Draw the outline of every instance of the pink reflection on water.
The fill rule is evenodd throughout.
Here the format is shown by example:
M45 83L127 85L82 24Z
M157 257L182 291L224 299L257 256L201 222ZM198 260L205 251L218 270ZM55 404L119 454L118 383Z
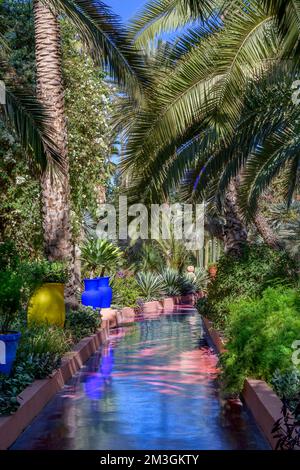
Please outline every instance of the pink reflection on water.
M112 377L120 379L126 379L131 378L153 388L159 393L185 396L188 392L185 385L205 385L216 379L219 373L217 366L218 359L214 353L208 348L202 348L191 351L185 351L178 354L169 364L161 365L147 365L127 364L125 371L112 373ZM156 355L162 356L162 351L168 350L167 346L160 346L152 348L143 349L135 354L130 356L130 359L146 358L150 358Z

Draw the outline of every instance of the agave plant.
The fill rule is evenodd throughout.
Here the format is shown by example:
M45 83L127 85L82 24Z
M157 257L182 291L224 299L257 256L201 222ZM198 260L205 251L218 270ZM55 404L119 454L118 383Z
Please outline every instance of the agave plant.
M193 280L193 282L195 286L196 292L198 292L206 288L208 281L209 278L208 275L207 271L205 269L197 268L196 268L195 272L195 276Z
M161 276L154 273L148 272L142 272L138 273L136 278L143 297L145 301L155 300L163 295L165 291L165 287L164 282Z
M105 272L109 269L115 268L121 260L122 256L122 251L113 243L106 239L96 239L92 238L87 240L84 244L81 249L81 258L83 263L83 267L89 272L91 278L97 275L104 276Z
M168 268L161 273L161 276L163 280L164 286L164 290L166 294L166 295L173 296L180 295L181 293L181 281L179 273L176 270Z

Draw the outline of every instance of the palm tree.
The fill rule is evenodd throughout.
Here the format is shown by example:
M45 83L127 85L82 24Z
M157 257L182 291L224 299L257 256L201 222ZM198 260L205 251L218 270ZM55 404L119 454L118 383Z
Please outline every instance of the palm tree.
M143 194L146 199L158 199L184 179L188 180L185 190L186 198L203 197L208 194L222 202L226 219L224 238L227 250L239 251L240 240L244 241L246 237L245 227L239 215L234 194L237 188L232 187L235 178L243 167L245 160L236 152L237 139L239 135L241 148L245 134L237 133L237 128L244 127L241 118L244 108L244 100L250 82L268 73L271 67L280 62L291 49L291 33L284 34L285 23L281 21L281 11L273 6L274 2L252 2L245 8L245 2L225 2L225 7L218 8L217 2L175 1L149 1L146 13L142 13L133 28L141 44L141 38L152 39L161 31L163 21L174 22L170 11L180 16L179 7L188 3L192 13L190 19L197 13L197 6L205 4L206 10L201 17L215 15L210 28L200 22L169 47L157 66L157 80L154 93L150 93L147 103L134 119L130 127L123 170L131 175L133 194ZM256 221L267 238L261 218ZM251 134L251 116L248 116L248 130ZM224 196L216 198L216 189ZM252 209L254 197L261 193L253 191ZM271 182L271 166L269 178L264 181ZM291 10L294 2L288 2ZM241 187L246 188L242 181Z
M37 96L49 113L54 132L53 136L61 157L61 171L59 175L50 164L43 173L41 179L43 206L43 227L46 256L51 260L70 259L72 252L72 246L70 225L69 186L69 169L67 143L67 133L64 106L64 95L62 75L60 33L58 14L64 14L73 22L81 36L84 43L90 50L94 58L103 64L109 71L112 77L117 79L120 85L124 86L137 98L141 95L142 89L141 85L145 79L142 68L142 62L125 36L125 32L121 27L118 19L102 2L83 0L34 0L34 14L37 84Z

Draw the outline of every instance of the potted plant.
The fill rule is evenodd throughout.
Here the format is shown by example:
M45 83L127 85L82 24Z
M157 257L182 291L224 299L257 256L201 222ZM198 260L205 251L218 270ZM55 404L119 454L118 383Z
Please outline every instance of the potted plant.
M117 266L121 259L122 253L118 247L107 239L99 239L91 238L86 241L81 250L81 257L85 271L90 274L90 278L85 278L84 283L85 289L82 295L82 304L86 306L90 306L94 308L110 308L112 300L112 289L110 285L110 277L105 275L106 272Z
M15 359L19 341L21 336L20 332L11 330L14 321L21 307L21 298L22 280L18 275L11 271L0 271L0 283L1 287L0 292L0 373L2 374L9 375L11 371Z
M69 275L67 264L62 262L52 262L44 261L40 263L36 263L36 267L33 267L31 275L33 284L36 283L36 288L30 299L28 307L28 324L39 323L45 323L62 327L64 326L65 320L64 286L68 279Z
M211 279L215 279L217 274L217 264L215 263L211 263L208 267L208 269L209 275Z

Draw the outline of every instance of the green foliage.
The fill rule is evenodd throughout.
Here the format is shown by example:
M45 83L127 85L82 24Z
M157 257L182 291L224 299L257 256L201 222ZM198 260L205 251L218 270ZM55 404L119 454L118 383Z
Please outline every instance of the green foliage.
M41 273L43 283L67 283L69 276L69 269L67 263L63 262L50 262L45 260L40 263L42 274Z
M199 292L204 290L205 289L206 289L209 277L205 269L197 268L195 270L195 277L193 278L193 282L195 286L196 292Z
M13 133L8 132L0 120L0 184L1 188L0 201L0 240L10 239L14 240L18 252L23 256L39 256L42 252L42 231L40 207L40 189L39 184L28 165L28 163L25 158L24 152Z
M169 296L173 296L180 295L181 293L181 278L179 274L176 270L170 269L165 269L161 274L163 280L164 286L164 290L165 294Z
M4 242L0 243L0 271L2 271L8 269L12 270L16 268L20 261L19 256L16 249L15 244L12 240L7 240Z
M145 271L159 272L163 267L164 263L160 252L157 245L146 243L142 247L139 251L139 255L138 266L140 271L147 272Z
M299 338L300 324L300 294L295 290L282 287L266 289L261 298L240 300L231 304L225 332L228 341L226 346L228 351L222 355L221 362L223 369L222 377L226 392L238 392L242 389L245 378L250 377L271 382L275 370L284 371L290 369L292 364L293 342Z
M277 394L287 405L290 410L293 414L298 405L300 398L300 370L294 367L282 372L277 369L274 373L271 382L274 389Z
M20 405L17 397L27 386L31 384L34 379L31 370L28 370L28 366L24 361L15 365L14 370L11 376L5 376L0 374L0 415L8 415L14 413L18 409Z
M236 258L225 254L218 262L218 271L216 279L208 285L208 305L207 316L214 322L217 327L223 327L225 323L229 310L230 304L240 298L247 297L252 298L261 294L267 286L273 286L282 284L287 285L294 285L297 279L295 263L290 259L286 253L273 250L263 245L253 245L246 248L240 258Z
M40 379L49 376L53 371L59 367L61 358L70 348L72 343L69 332L56 327L51 327L43 325L31 325L32 327L24 329L19 346L17 357L17 362L26 362L29 370L35 379Z
M71 201L73 212L73 227L75 235L79 230L85 210L96 217L97 209L112 173L113 166L110 162L110 158L113 136L110 120L112 108L111 98L114 91L105 81L103 71L95 65L82 46L74 29L67 20L62 20L63 70L64 77L66 114L68 119L68 146L70 158L70 169Z
M113 296L113 304L117 306L124 307L129 307L133 308L137 307L137 301L142 298L142 292L136 279L134 276L129 276L123 277L115 276L112 282Z
M106 239L96 239L93 238L86 240L81 249L81 257L85 271L89 273L92 278L98 275L103 276L106 271L110 271L114 269L121 261L122 255L122 251L113 243Z
M198 299L196 304L196 308L200 315L206 316L207 318L209 309L207 297L203 297Z
M22 280L19 275L9 270L0 272L0 287L1 285L0 294L0 333L7 333L14 321L18 313L21 308L21 298Z
M77 310L69 310L66 315L65 329L70 332L73 340L73 342L77 342L84 338L93 334L97 332L101 325L101 315L99 310L95 310L90 307L79 306L81 307Z
M164 284L163 280L161 276L154 273L148 272L144 273L138 273L136 277L138 285L141 291L143 299L146 301L156 300L162 297L164 293Z

